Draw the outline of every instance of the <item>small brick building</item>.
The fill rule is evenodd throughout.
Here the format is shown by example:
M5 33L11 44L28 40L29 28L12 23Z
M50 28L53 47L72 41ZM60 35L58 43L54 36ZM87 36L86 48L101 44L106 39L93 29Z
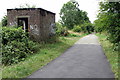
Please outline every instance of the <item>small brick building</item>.
M53 13L49 11L45 10L41 8L17 8L15 9L7 9L8 22L8 26L23 26L23 28L25 32L29 32L29 36L33 39L39 42L42 40L46 40L51 36L54 34L55 34L54 28L55 26L55 13Z

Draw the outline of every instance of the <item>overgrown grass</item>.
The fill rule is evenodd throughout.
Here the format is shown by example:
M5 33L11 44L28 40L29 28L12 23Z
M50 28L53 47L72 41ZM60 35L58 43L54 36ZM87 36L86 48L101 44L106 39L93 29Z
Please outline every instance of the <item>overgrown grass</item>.
M34 72L40 68L44 66L48 63L62 54L65 50L71 46L79 39L81 38L79 37L66 37L68 38L64 37L59 37L59 41L54 43L55 44L49 43L45 44L41 44L41 46L40 51L36 54L32 55L28 57L27 58L26 60L21 62L17 64L14 64L10 66L1 66L3 67L2 74L2 78L24 78L30 75Z
M1 62L2 58L1 60L2 57L2 54L0 54L0 80L1 80L2 76L2 69ZM1 33L2 29L2 24L0 20L0 33ZM2 51L1 44L0 44L0 49L0 53ZM1 43L2 37L0 34L0 41L0 42Z
M99 40L105 52L105 56L106 54L108 61L109 59L109 61L111 65L113 73L114 71L115 77L116 78L118 78L118 76L120 80L120 77L118 75L118 51L113 51L113 44L108 41L107 38L107 37L104 33L102 34L97 33L96 35L99 37Z

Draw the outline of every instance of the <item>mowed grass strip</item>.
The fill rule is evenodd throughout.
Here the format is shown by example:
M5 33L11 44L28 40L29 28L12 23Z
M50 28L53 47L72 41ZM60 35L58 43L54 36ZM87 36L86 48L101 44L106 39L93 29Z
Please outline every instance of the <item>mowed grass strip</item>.
M29 56L26 60L21 62L17 64L14 64L10 66L3 66L2 74L2 78L24 78L30 75L37 70L44 66L51 61L59 56L67 49L71 46L78 40L81 38L79 37L66 37L68 38L63 37L59 37L59 41L52 44L49 43L41 45L40 51L36 54L36 53L33 55ZM82 34L81 37L83 36Z
M112 71L114 72L115 76L115 78L118 78L118 51L113 51L113 44L111 43L107 40L107 36L104 34L100 34L99 33L95 34L99 37L99 40L104 50L105 54L107 57L107 58L109 61L111 65Z

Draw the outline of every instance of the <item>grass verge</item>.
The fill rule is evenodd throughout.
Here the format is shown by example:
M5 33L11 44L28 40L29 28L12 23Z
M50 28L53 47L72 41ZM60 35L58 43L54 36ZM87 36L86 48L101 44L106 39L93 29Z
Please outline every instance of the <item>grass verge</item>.
M67 49L71 46L78 40L81 38L79 37L66 37L68 38L64 37L59 37L59 41L53 44L48 43L46 44L42 44L39 52L38 53L28 57L26 60L21 62L17 64L14 64L10 66L1 66L3 67L2 74L2 78L24 78L30 75L34 72L40 68L44 66L51 61L59 56ZM81 37L85 35L84 34L82 35L81 36Z
M114 72L115 76L115 78L118 78L118 51L113 51L113 44L111 43L107 40L107 36L104 34L100 34L99 33L95 34L99 37L99 40L104 50L105 54L107 57L107 58L109 61L111 65L112 71Z
M0 80L2 79L2 62L1 64L2 58L2 54L0 54ZM2 24L0 20L0 35L2 30ZM0 45L0 52L2 52L1 44ZM1 43L2 37L1 35L0 38L0 43Z

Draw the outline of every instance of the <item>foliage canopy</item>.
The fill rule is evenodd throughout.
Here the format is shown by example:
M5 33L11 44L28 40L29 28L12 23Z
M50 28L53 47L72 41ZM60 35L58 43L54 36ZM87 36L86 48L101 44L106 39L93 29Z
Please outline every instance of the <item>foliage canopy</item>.
M100 2L99 6L100 5L99 15L98 13L98 19L94 21L95 26L95 30L98 32L107 31L108 35L108 37L109 41L113 43L116 47L115 47L117 50L119 45L120 47L120 33L119 35L120 31L120 2L109 2L103 1L105 2Z
M70 29L73 29L74 25L84 24L82 23L86 22L90 22L88 17L87 16L87 12L83 11L79 9L79 5L77 1L71 0L70 1L63 5L62 10L61 8L60 14L62 26L65 26Z

